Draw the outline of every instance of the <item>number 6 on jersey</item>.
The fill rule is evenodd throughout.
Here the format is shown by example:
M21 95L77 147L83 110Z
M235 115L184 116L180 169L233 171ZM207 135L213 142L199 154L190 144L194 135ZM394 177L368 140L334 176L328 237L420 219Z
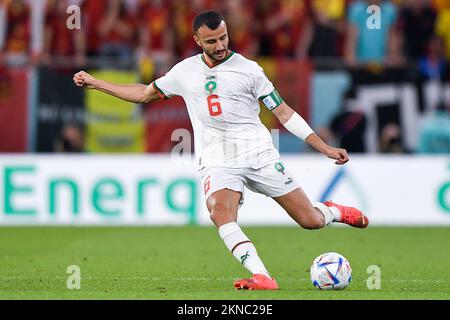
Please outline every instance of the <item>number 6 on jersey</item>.
M216 101L214 103L213 99L218 99L219 97L219 96L214 94L207 97L208 105L209 112L211 116L217 116L221 114L222 112L220 102Z

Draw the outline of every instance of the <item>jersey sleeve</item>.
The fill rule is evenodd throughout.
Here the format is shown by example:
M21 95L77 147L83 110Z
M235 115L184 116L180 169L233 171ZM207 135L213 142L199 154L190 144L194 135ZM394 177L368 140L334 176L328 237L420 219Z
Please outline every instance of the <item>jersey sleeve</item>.
M254 72L253 77L254 84L253 85L253 95L259 100L270 110L274 109L283 103L283 100L275 89L271 81L268 79L263 70L259 65L257 65Z
M152 82L152 84L158 93L159 96L163 99L167 99L174 96L182 96L180 81L179 71L179 67L176 65L168 72L163 76Z
M253 76L253 83L252 88L253 94L255 98L261 100L263 97L268 95L275 90L273 85L272 82L268 79L263 70L258 64L254 69Z

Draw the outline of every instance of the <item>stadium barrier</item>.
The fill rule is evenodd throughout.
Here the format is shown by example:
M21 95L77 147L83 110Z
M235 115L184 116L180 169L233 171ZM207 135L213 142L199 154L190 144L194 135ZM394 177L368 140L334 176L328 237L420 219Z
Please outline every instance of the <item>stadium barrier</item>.
M3 155L0 159L0 225L184 225L188 224L211 225L204 201L201 180L193 162L185 163L174 161L168 156L97 156ZM293 174L312 201L332 199L337 202L359 207L367 213L373 225L450 225L450 157L378 156L352 156L351 163L341 168L328 159L316 156L285 156L284 161L286 166ZM269 198L246 190L244 204L239 213L239 222L245 225L296 225L277 204Z

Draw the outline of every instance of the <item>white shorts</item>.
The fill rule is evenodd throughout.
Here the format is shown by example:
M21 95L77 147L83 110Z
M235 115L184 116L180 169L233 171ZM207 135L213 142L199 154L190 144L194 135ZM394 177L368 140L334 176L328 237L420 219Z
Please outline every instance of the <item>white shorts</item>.
M248 168L207 167L200 170L204 191L206 201L210 195L215 192L222 189L228 189L242 193L240 204L243 205L244 195L244 186L257 193L263 194L269 197L278 197L287 194L300 186L287 169L282 161L275 161L264 166L258 169Z

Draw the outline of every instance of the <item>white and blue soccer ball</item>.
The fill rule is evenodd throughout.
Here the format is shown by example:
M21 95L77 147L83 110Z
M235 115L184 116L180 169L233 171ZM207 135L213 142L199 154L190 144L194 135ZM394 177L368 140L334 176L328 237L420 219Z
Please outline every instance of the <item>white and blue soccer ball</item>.
M323 290L340 290L346 288L350 284L352 277L352 269L347 259L340 254L333 252L329 252L319 255L313 262L310 269L310 275L312 283L316 288Z

